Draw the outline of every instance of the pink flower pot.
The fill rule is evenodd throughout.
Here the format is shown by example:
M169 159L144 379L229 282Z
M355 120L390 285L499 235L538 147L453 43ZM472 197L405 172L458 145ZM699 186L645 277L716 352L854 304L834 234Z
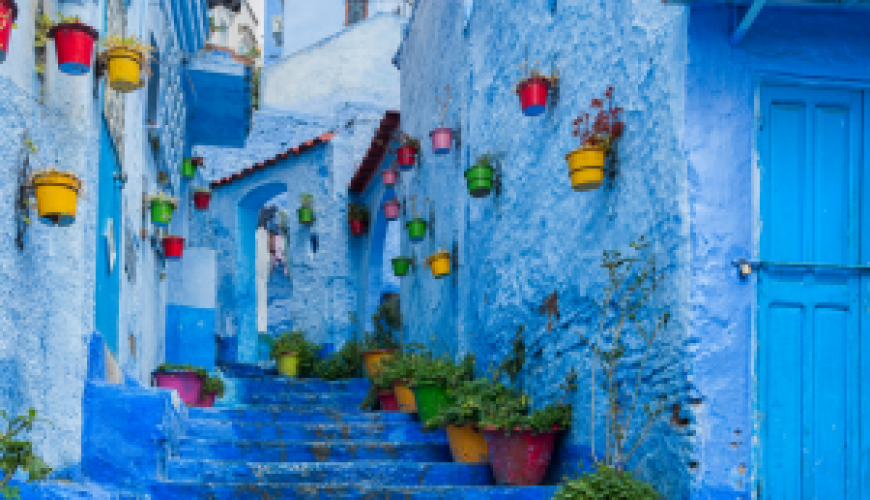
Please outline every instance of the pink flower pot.
M398 178L398 174L397 170L392 168L388 168L381 171L383 184L387 187L393 187L397 182Z
M501 485L524 486L539 485L543 479L549 464L554 446L555 438L558 429L537 433L528 430L514 429L508 437L506 430L496 430L487 426L484 431L488 451L493 471L497 484Z
M432 146L434 154L445 154L450 151L452 144L453 130L448 128L439 128L430 132L430 136L432 141Z
M386 219L390 221L396 221L399 217L399 204L397 200L394 199L384 202L383 207L384 212Z
M198 403L203 381L196 373L190 372L157 372L153 374L157 387L173 389L177 392L180 398L189 406L193 406Z
M383 392L379 392L377 396L380 403L380 407L381 411L399 411L399 407L397 399L393 391L387 391Z

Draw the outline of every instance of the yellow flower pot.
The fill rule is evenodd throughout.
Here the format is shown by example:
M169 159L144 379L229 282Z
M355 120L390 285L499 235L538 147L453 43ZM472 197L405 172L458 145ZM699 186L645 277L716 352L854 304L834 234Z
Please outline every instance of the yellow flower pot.
M366 372L369 377L373 377L382 371L380 365L383 360L392 358L394 353L396 352L396 349L375 349L362 352Z
M462 426L448 425L446 428L451 453L455 462L464 463L488 463L489 459L486 441L483 433L472 426L467 424Z
M278 371L284 376L293 378L297 377L298 371L298 358L296 352L281 353L277 357L277 363Z
M71 224L75 221L78 195L81 189L81 182L74 174L52 170L35 173L32 181L35 191L37 202L39 219L46 224L64 226Z
M568 163L572 184L572 188L576 191L586 191L595 189L601 186L604 176L603 168L606 162L607 150L601 146L586 146L588 147L579 148L566 155L566 159Z
M445 251L440 251L428 257L426 262L435 278L442 278L450 273L450 254Z
M141 69L141 56L138 52L117 48L111 50L108 55L109 85L115 90L121 92L130 92L140 87L141 85L140 73Z
M406 382L395 381L393 387L399 406L401 412L410 413L416 413L417 411L415 396L412 390L408 386Z

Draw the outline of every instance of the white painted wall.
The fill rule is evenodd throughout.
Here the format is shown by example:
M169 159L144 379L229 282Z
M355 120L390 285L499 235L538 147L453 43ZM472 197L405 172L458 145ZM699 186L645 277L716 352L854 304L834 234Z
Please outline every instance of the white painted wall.
M267 332L267 307L268 303L267 286L271 264L271 257L268 247L269 236L267 230L258 227L256 235L256 295L258 332L263 333Z

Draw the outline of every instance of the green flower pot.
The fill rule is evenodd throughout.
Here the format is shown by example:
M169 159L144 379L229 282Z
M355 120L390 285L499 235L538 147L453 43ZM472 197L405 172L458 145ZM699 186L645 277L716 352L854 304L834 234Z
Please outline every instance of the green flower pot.
M447 388L432 382L418 382L413 390L421 423L425 424L428 420L437 416L441 408L449 405Z
M409 233L409 239L413 242L419 242L423 240L425 236L426 232L427 224L425 220L421 218L415 218L405 224L407 228Z
M392 259L391 260L392 264L394 273L397 276L405 276L409 274L411 262L411 258L407 257L397 257Z
M480 198L488 196L493 187L494 181L494 172L492 168L484 164L478 164L466 170L464 174L467 182L467 186L470 196Z
M313 223L314 216L314 212L312 207L308 206L303 206L297 209L297 211L300 224L308 225Z
M151 213L151 220L152 224L162 227L166 227L169 225L174 209L174 204L168 200L160 200L156 199L151 201L150 207Z
M188 179L191 179L195 177L196 167L193 163L192 158L184 157L182 165L182 176Z

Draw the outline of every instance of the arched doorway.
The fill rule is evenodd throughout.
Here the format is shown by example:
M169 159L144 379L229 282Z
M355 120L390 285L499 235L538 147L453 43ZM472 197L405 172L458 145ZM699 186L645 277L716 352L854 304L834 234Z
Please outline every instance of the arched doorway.
M400 254L400 221L388 221L385 217L381 208L384 202L397 197L395 192L392 188L388 188L383 191L379 204L375 208L377 215L370 236L370 245L367 266L367 276L365 298L365 327L367 331L373 330L372 315L376 313L378 307L382 302L384 294L399 294L400 288L398 278L393 275L390 260Z

